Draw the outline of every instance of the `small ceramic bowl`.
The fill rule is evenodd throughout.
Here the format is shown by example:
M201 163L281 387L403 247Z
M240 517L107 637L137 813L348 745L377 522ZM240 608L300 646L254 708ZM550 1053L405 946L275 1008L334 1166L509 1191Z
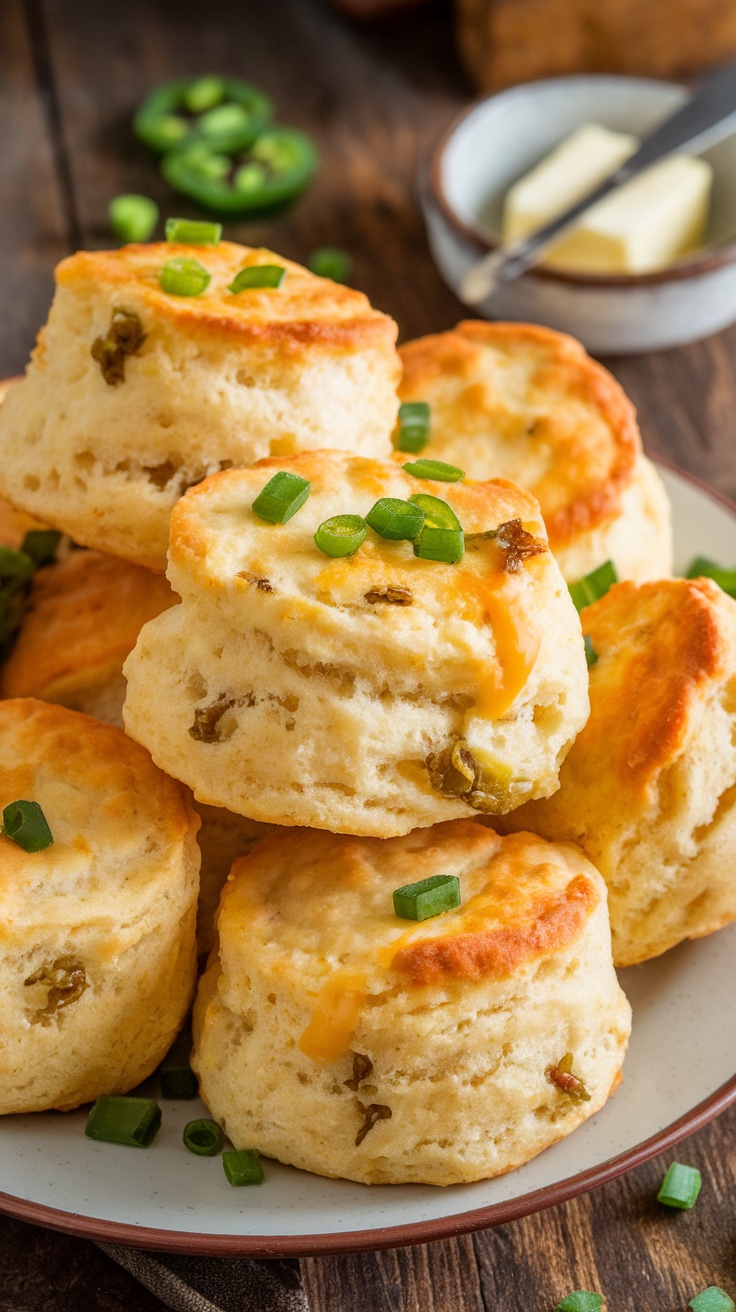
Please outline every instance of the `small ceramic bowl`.
M580 125L589 121L644 137L688 99L691 93L679 85L640 78L596 75L559 78L518 86L470 106L444 133L433 153L421 185L422 203L433 255L445 279L456 293L468 268L499 243L503 199L510 186ZM714 182L710 217L703 249L662 271L635 275L593 275L539 266L503 287L476 309L487 318L540 322L576 336L595 353L638 352L670 347L705 336L736 321L736 135L732 135L702 154L713 166Z

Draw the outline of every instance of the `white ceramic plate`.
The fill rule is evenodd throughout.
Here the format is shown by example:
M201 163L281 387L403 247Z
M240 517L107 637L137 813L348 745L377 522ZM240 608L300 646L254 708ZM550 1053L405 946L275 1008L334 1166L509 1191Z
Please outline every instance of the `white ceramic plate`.
M602 1111L571 1136L516 1171L496 1180L442 1189L429 1186L368 1186L326 1179L267 1161L263 1187L233 1189L226 1181L220 1160L195 1157L182 1147L183 1124L206 1112L198 1102L163 1102L163 1127L148 1151L96 1143L84 1137L85 1112L0 1117L0 1211L65 1231L143 1247L214 1254L299 1255L423 1242L503 1222L568 1198L620 1173L672 1145L736 1100L736 1008L733 1004L736 952L736 924L714 936L681 946L656 961L621 972L622 984L634 1007L634 1029L621 1087ZM677 565L681 570L697 552L729 565L736 562L736 511L682 475L662 469L675 513Z

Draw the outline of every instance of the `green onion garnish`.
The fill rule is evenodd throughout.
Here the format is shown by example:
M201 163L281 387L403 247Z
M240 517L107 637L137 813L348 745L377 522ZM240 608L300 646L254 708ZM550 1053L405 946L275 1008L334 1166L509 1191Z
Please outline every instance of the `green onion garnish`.
M269 481L255 499L252 506L254 513L270 523L286 523L304 504L310 495L311 483L300 476L286 471L279 471Z
M591 668L599 659L598 655L594 648L591 638L587 635L584 635L584 644L586 661L588 668Z
M694 1297L687 1305L695 1312L733 1312L736 1305L729 1295L722 1288L715 1286L710 1286Z
M618 580L616 571L612 561L608 560L582 579L568 585L569 591L575 606L579 613L587 606L602 598Z
M222 235L222 224L215 222L199 221L177 218L170 218L166 220L165 229L166 242L179 243L200 246L207 246L216 247L220 243Z
M31 530L25 534L22 544L21 551L31 559L35 569L55 561L58 547L62 537L60 532L51 529Z
M441 461L425 459L404 464L403 469L412 476L416 478L447 482L456 482L465 477L465 471L456 466Z
M264 1175L258 1152L250 1149L235 1151L224 1152L222 1159L224 1171L230 1184L234 1186L253 1185L263 1183Z
M338 247L322 247L313 251L308 260L307 267L314 274L342 284L346 283L351 274L352 260L348 253Z
M183 1133L183 1143L194 1154L204 1156L216 1156L222 1148L223 1142L223 1135L216 1123L208 1119L200 1119L189 1122L185 1127Z
M24 552L5 546L0 546L0 580L9 581L13 584L19 586L26 582L34 571L35 566L32 558Z
M567 1295L556 1305L554 1312L596 1312L602 1306L604 1299L600 1294L588 1291L574 1291Z
M409 920L422 921L452 909L459 907L461 902L459 881L456 876L438 875L401 887L393 892L394 911L397 917Z
M226 88L222 78L210 75L204 75L193 82L185 91L183 99L185 108L192 114L200 114L213 108L222 102L226 94Z
M158 206L153 200L143 195L135 194L123 194L110 201L108 208L108 217L112 232L119 240L126 243L137 242L147 242L154 232L159 216Z
M130 1146L149 1147L161 1124L161 1110L155 1099L134 1097L102 1095L91 1107L84 1134L93 1139Z
M278 265L261 264L249 266L239 271L228 290L235 294L247 289L278 288L285 278L286 270L284 266Z
M410 502L424 511L425 523L413 546L414 554L419 558L450 563L459 563L464 554L464 536L460 522L451 507L444 501L427 494L420 493L411 497Z
M701 1189L702 1179L700 1171L696 1168L675 1162L669 1166L657 1196L657 1200L666 1206L683 1210L689 1210L694 1206Z
M36 801L18 800L7 805L3 810L3 825L0 833L15 843L28 853L33 853L51 846L54 842L52 834L40 805Z
M366 523L381 537L387 540L405 540L414 541L424 525L425 513L419 506L397 498L382 498L377 501L366 516Z
M727 594L736 600L736 569L723 568L707 558L699 556L694 558L689 567L686 576L689 580L700 577L708 577L715 581Z
M416 454L423 450L429 440L430 424L430 408L428 402L403 402L399 408L398 417L399 429L396 441L396 447L399 451Z
M169 294L182 297L199 295L206 290L211 280L211 274L196 260L189 257L175 257L166 261L159 274L159 282L162 289Z
M315 545L325 554L332 557L343 557L355 554L365 539L367 530L366 522L361 516L353 514L344 514L332 517L320 524L314 536Z

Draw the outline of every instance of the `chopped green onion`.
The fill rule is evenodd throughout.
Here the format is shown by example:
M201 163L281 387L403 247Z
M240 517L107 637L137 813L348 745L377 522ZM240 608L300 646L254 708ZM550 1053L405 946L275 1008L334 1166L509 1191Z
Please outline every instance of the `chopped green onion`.
M422 528L425 520L425 514L421 507L397 498L380 498L366 515L366 523L381 537L387 540L415 540Z
M727 594L736 600L736 569L723 568L707 558L698 556L693 559L688 569L686 576L689 580L700 577L708 577L715 581Z
M175 257L166 261L159 274L159 282L162 289L169 294L179 296L196 296L205 291L211 280L211 275L197 260L187 257Z
M183 1133L183 1143L194 1154L204 1156L215 1156L221 1151L223 1144L223 1136L221 1131L214 1121L207 1119L200 1119L189 1122L185 1127Z
M304 504L310 495L311 483L300 476L286 471L279 471L269 481L255 499L252 506L253 512L261 518L271 523L286 523Z
M343 557L355 554L365 539L367 530L365 521L360 515L345 514L332 517L320 524L314 536L315 545L325 554L332 557Z
M161 1110L155 1099L134 1097L103 1095L97 1099L91 1108L84 1133L92 1139L131 1146L149 1147L161 1124Z
M18 800L7 805L3 811L3 824L1 833L29 853L40 851L52 845L54 841L52 834L40 805L36 801Z
M410 497L410 504L416 505L425 512L425 523L413 547L415 556L424 559L454 564L462 560L464 553L464 536L460 522L451 507L444 501L427 494L420 493Z
M456 876L438 875L396 889L393 894L393 905L396 916L408 920L422 921L452 909L459 907L461 902L459 881Z
M16 586L20 586L31 577L35 567L33 559L23 551L19 551L6 546L0 546L0 580L7 581Z
M55 561L58 547L62 537L61 533L55 530L30 530L25 534L22 544L21 551L31 559L36 569Z
M403 469L413 477L437 481L450 482L456 482L465 477L465 471L456 466L441 461L425 459L404 464Z
M396 447L399 451L416 454L423 450L429 440L430 424L430 408L428 402L403 402L399 408L398 417L399 429L396 441Z
M733 1312L736 1305L729 1295L722 1288L715 1286L710 1286L694 1297L688 1304L689 1308L693 1309L693 1312Z
M689 1210L694 1206L701 1189L702 1179L700 1171L696 1168L675 1162L669 1166L657 1196L657 1200L666 1206L683 1210Z
M556 1305L554 1312L596 1312L602 1306L604 1299L600 1294L588 1291L574 1291L567 1295Z
M233 179L233 185L236 191L244 195L254 194L260 191L268 181L268 175L266 169L259 163L251 161L237 170Z
M222 102L226 94L226 88L222 78L217 76L206 75L197 79L185 90L183 99L185 108L192 114L200 114L215 107Z
M569 591L575 606L579 613L587 606L602 598L618 580L616 571L612 561L608 560L603 564L580 580L568 585Z
M594 648L591 638L587 635L584 635L584 644L586 661L588 668L591 668L599 659L598 655Z
M239 271L228 290L235 294L248 289L278 288L283 281L287 271L284 266L278 265L262 264L249 266Z
M349 279L352 266L352 260L348 253L338 247L328 247L315 249L308 258L307 267L314 274L321 277L328 278L337 283L344 284Z
M426 525L433 528L461 529L462 527L458 518L448 503L441 499L424 493L419 493L410 497L409 504L418 506L424 512Z
M215 222L199 221L177 218L170 218L166 220L165 229L166 242L179 243L200 246L207 246L216 247L220 243L222 235L222 224Z
M199 132L206 137L215 137L234 132L238 132L247 125L250 117L247 109L243 106L231 103L218 105L205 112L199 117L197 127Z
M230 1184L236 1186L260 1184L264 1178L264 1174L257 1150L249 1149L236 1151L229 1151L224 1153L222 1159L225 1174Z
M146 196L137 194L122 194L110 201L108 208L108 217L112 232L121 241L127 243L148 241L152 235L158 222L159 210L155 202Z

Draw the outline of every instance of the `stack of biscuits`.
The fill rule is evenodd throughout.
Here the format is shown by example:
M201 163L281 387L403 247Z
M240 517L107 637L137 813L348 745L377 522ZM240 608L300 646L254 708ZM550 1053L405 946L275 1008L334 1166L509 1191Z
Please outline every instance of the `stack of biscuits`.
M236 1148L251 1148L314 1173L366 1182L457 1184L516 1168L599 1110L620 1081L631 1015L613 967L643 960L736 918L736 735L736 604L708 580L674 580L668 498L642 447L633 409L617 383L570 338L530 325L468 323L396 349L396 325L363 297L270 252L221 242L205 247L164 243L75 255L59 265L55 299L24 379L10 386L0 412L0 537L10 558L38 523L66 535L67 549L28 581L22 622L0 673L0 810L21 798L40 805L54 841L33 852L0 835L1 969L8 1001L0 1027L0 1113L69 1107L133 1087L162 1060L194 997L194 1057L202 1098ZM396 448L399 403L430 408L429 440L418 463ZM609 560L621 581L579 615L567 587ZM210 277L198 295L171 294L159 276L166 261L196 259ZM422 507L428 539L385 528ZM455 554L431 547L437 524L457 525ZM284 487L303 489L282 514L272 510ZM345 549L334 524L364 525ZM277 264L281 281L239 274Z

